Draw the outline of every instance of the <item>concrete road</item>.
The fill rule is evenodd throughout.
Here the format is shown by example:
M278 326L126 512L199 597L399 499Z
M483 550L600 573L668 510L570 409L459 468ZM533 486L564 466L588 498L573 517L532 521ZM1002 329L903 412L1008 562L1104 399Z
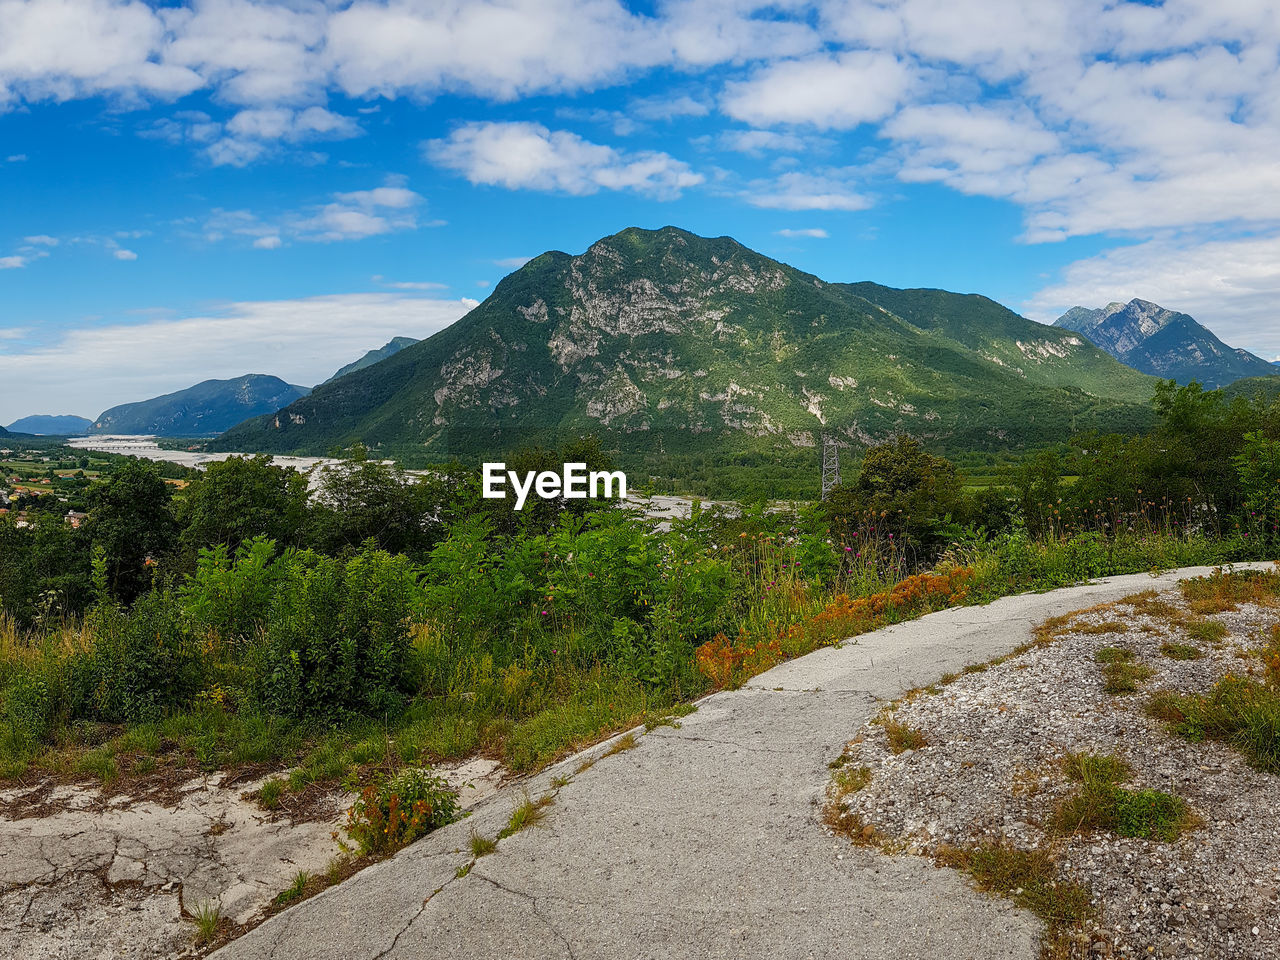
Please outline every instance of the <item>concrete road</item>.
M777 667L742 689L708 696L678 729L663 727L638 737L638 748L606 757L555 791L553 777L571 775L585 757L603 754L602 744L490 799L467 820L441 830L396 855L268 921L215 954L220 960L421 958L682 960L686 958L863 958L951 960L1036 957L1040 927L1033 916L971 889L960 875L910 856L888 857L825 835L819 819L829 764L882 700L1015 648L1046 618L1210 571L1196 567L1161 576L1136 575L944 612L878 631ZM544 823L506 839L463 878L455 874L469 860L468 833L496 834L526 789L531 796L556 791Z

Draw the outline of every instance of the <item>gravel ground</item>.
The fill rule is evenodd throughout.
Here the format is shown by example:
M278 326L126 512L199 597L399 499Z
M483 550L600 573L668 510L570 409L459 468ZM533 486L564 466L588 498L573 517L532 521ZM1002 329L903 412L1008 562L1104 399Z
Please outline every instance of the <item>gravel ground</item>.
M1279 616L1277 610L1248 606L1213 616L1230 631L1220 643L1198 643L1205 657L1181 662L1161 655L1162 642L1189 642L1177 620L1124 602L1079 613L1048 643L905 700L887 717L925 733L928 745L892 755L884 726L872 720L845 751L845 769L870 768L869 785L835 802L876 830L876 840L888 851L931 856L943 849L996 842L1051 851L1064 875L1091 888L1097 912L1080 952L1093 956L1151 956L1177 958L1280 958L1280 828L1280 777L1253 770L1235 750L1216 742L1190 743L1169 733L1160 721L1145 716L1144 705L1153 691L1203 692L1230 670L1239 675L1261 666L1247 651L1259 649ZM1077 788L1065 776L1062 760L1067 752L1114 753L1126 759L1132 771L1126 788L1153 788L1182 797L1201 822L1175 842L1159 842L1101 834L1053 835L1045 828L1059 802ZM1154 672L1137 693L1107 695L1095 651L1106 646L1127 647ZM1158 598L1186 610L1176 589Z

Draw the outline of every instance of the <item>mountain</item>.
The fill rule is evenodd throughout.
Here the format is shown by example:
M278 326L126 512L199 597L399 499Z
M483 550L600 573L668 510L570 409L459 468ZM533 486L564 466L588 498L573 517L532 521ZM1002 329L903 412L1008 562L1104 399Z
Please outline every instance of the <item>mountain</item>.
M950 448L1015 446L1066 438L1075 427L1130 428L1149 423L1153 380L1118 363L1078 334L1034 323L983 297L825 281L754 252L729 238L706 239L669 226L656 231L631 228L597 242L581 255L546 252L501 281L489 298L453 325L375 365L326 384L283 410L239 425L211 443L212 449L275 452L320 452L359 441L410 462L481 454L592 433L621 454L725 453L815 446L824 432L861 446L906 430Z
M150 434L166 436L213 436L250 417L273 412L309 394L309 388L291 385L273 376L252 374L228 380L207 380L187 389L148 400L116 406L106 411L91 425L90 432L98 434Z
M37 435L60 436L68 436L85 433L92 425L93 421L83 417L68 415L35 415L22 418L10 424L8 429L14 432Z
M1246 377L1271 375L1277 372L1272 364L1242 349L1230 347L1189 315L1171 311L1149 301L1134 299L1126 304L1114 302L1099 310L1075 306L1056 320L1054 326L1079 332L1122 362L1140 371L1184 384L1196 379L1207 388L1217 388Z
M395 337L381 348L368 351L359 359L342 367L324 383L328 383L357 370L363 369L391 356L419 341L408 337Z

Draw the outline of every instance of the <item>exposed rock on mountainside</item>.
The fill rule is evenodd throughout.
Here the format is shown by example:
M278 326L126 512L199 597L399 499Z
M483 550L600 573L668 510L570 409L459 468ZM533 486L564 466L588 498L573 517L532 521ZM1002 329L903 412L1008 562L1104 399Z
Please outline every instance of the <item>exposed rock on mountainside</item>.
M428 457L476 453L592 432L621 452L761 450L815 445L824 431L860 445L906 430L954 446L1012 445L1066 436L1073 427L1115 428L1143 423L1153 382L1116 362L1078 334L1034 323L985 298L928 290L895 290L873 284L833 284L753 252L730 238L707 239L670 227L655 231L632 228L598 241L580 256L546 252L503 280L488 299L457 323L381 362L322 386L285 410L240 425L214 442L215 449L315 452L358 441L403 455Z
M1230 347L1189 315L1169 310L1151 302L1135 298L1126 304L1114 302L1099 310L1075 306L1056 321L1054 326L1079 332L1124 363L1140 371L1185 384L1195 379L1207 388L1217 388L1246 377L1268 376L1277 372L1273 365L1242 349Z
M90 432L100 434L152 434L164 436L213 436L248 418L277 410L310 393L308 388L288 384L274 376L251 374L228 380L207 380L187 389L149 400L117 406L106 411L93 423Z

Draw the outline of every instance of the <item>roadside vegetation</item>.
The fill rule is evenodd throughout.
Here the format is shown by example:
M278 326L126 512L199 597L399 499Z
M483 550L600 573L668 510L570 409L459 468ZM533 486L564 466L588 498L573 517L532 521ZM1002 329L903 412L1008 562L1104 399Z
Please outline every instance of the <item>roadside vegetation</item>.
M968 487L954 465L906 437L871 449L830 502L783 511L699 509L665 529L631 511L579 501L537 501L516 514L506 501L481 499L476 472L457 467L416 479L356 451L309 493L305 477L260 458L230 458L176 489L155 466L134 460L115 463L86 490L87 519L75 530L54 516L24 526L0 517L0 777L92 777L111 784L215 767L277 772L260 797L270 807L314 784L342 784L360 794L349 832L365 852L379 850L376 829L402 843L456 815L440 785L420 768L482 752L524 772L633 725L663 722L709 690L731 688L788 658L927 611L1118 573L1265 558L1274 550L1280 513L1280 408L1169 386L1156 399L1162 425L1150 436L1081 439L1068 471L1052 452L1012 470L1002 486ZM512 470L546 469L574 459L600 469L608 460L590 440L561 451L527 450L507 458ZM1191 603L1200 616L1232 598L1206 597ZM916 749L918 731L902 730L902 749Z

